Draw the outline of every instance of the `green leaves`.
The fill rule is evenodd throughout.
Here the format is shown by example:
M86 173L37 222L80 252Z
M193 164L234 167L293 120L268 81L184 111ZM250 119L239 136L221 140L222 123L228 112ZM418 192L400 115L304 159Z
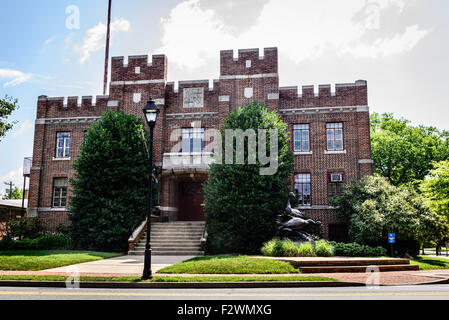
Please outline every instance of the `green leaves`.
M381 177L366 177L361 180L348 185L342 195L331 199L332 205L337 207L337 212L341 218L350 218L350 235L357 243L371 245L385 245L388 232L395 232L398 239L403 241L416 240L420 242L438 240L444 233L445 223L426 207L423 200L414 190L403 187L396 187Z
M240 108L230 113L224 125L221 129L224 142L224 129L239 129L243 130L252 129L257 133L259 129L278 129L279 168L276 174L266 176L260 175L260 163L248 164L248 154L245 150L244 164L239 165L211 164L209 178L203 187L205 195L205 208L207 219L208 241L208 251L215 253L258 253L263 243L272 238L276 231L276 216L282 212L286 205L289 191L289 179L293 169L293 155L288 148L289 137L286 125L275 112L268 111L263 105L253 104ZM270 140L266 149L270 151ZM234 158L236 152L234 147Z
M144 125L142 121L134 116L119 112L107 111L98 122L87 131L84 144L81 149L81 154L74 164L75 176L71 183L73 195L70 202L71 235L76 244L82 248L92 248L100 250L121 251L127 248L127 240L132 231L133 226L140 220L146 211L147 203L148 174L149 162L141 132Z
M371 115L371 141L375 172L380 175L387 178L393 185L398 186L402 184L414 182L416 180L422 180L432 168L432 162L449 159L448 133L439 131L433 127L427 127L421 126L417 127L411 126L407 120L401 119L394 119L393 114L384 114L380 115L375 113Z
M18 109L18 100L12 98L6 95L4 99L0 99L0 141L5 136L8 131L12 129L15 122L8 122L7 120L10 115L17 109Z

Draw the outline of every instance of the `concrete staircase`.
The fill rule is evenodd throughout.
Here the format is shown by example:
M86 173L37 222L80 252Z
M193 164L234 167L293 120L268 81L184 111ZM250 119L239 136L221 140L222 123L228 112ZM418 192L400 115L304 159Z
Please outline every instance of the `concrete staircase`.
M205 222L172 222L168 223L153 223L151 226L151 241L152 255L173 255L177 256L184 255L204 255L204 252L201 246L201 240L205 227ZM127 254L134 255L144 255L146 240L146 233L136 246L134 250L130 250Z

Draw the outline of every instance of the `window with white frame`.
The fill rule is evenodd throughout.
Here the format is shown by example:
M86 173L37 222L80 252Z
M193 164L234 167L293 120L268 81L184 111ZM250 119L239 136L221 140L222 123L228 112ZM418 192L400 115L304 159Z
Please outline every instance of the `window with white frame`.
M66 178L55 178L53 182L53 207L56 208L65 208L67 204L67 195L68 179Z
M330 197L340 195L343 193L344 189L344 173L340 172L330 172L332 173L328 173L328 193Z
M303 173L301 174L297 174L295 177L295 189L298 193L299 197L299 205L302 206L310 206L311 204L311 174L307 173Z
M327 133L327 150L330 151L343 151L344 147L343 142L343 123L329 123L326 125Z
M70 136L71 136L70 132L59 132L57 133L56 146L56 158L68 158L70 155Z
M294 151L297 152L309 152L310 150L310 128L309 124L301 124L299 125L294 125L294 129L293 133L294 139Z
M204 148L204 132L205 132L204 128L185 128L187 129L182 129L182 152L185 153L191 153L196 152L200 153L203 152Z

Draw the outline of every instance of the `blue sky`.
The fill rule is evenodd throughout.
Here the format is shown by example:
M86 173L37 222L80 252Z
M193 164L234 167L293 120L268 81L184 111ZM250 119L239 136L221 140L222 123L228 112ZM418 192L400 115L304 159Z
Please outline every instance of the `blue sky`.
M219 49L278 47L280 56L280 77L282 86L355 82L358 78L367 80L369 87L369 104L372 112L391 112L411 120L415 124L434 125L441 129L448 129L449 109L447 96L449 91L449 22L447 18L449 3L444 0L249 0L113 0L113 35L111 45L111 56L122 56L148 54L167 54L169 61L169 81L193 79L215 79L219 77ZM23 157L32 155L33 127L36 115L36 104L38 95L60 96L102 95L102 85L104 57L104 25L106 18L107 0L39 0L2 0L0 6L0 38L2 42L0 53L0 98L7 94L19 100L20 108L12 117L19 123L0 143L0 191L4 190L2 181L11 179L20 186ZM66 22L72 15L65 12L74 5L79 11L79 28L69 29Z

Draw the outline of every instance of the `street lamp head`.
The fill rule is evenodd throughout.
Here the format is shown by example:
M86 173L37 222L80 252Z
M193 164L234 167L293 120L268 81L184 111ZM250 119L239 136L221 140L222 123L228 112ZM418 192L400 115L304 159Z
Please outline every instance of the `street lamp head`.
M143 112L145 116L148 126L155 126L157 119L157 117L160 111L157 107L152 99L150 97L150 99L145 107L144 106Z

